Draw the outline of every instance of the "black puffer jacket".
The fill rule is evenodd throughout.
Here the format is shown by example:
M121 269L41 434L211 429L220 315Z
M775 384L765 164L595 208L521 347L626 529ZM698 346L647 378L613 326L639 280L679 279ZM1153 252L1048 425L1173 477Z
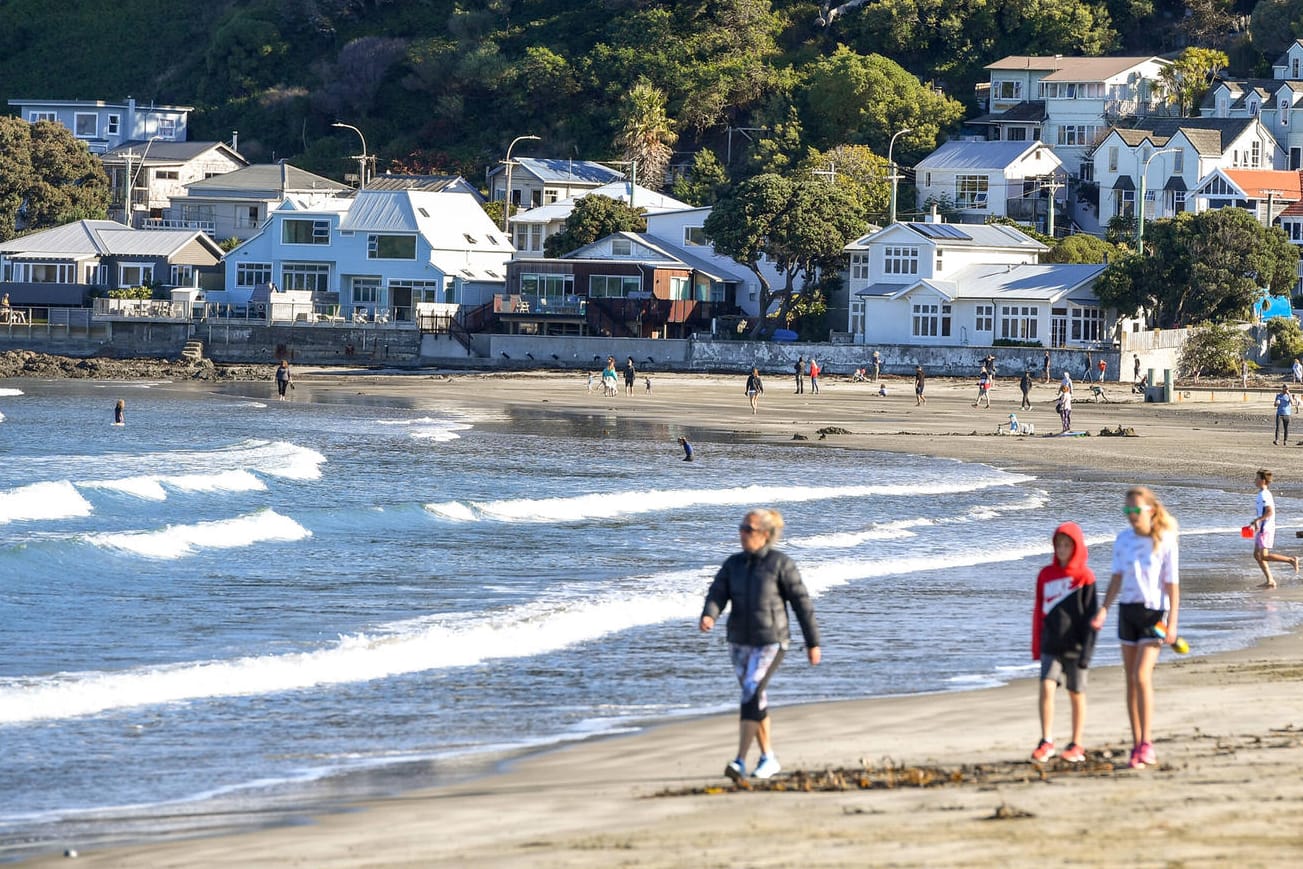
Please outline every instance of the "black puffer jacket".
M786 605L790 604L800 624L807 648L821 646L812 603L794 561L788 556L768 546L752 554L740 552L729 557L718 572L707 595L703 614L717 620L727 603L732 605L727 627L728 642L756 646L780 643L785 646L791 639Z

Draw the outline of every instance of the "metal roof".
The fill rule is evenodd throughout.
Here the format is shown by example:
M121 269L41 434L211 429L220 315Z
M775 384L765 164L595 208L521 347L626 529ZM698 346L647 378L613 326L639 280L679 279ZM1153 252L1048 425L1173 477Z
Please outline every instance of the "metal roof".
M153 140L135 140L126 142L102 155L103 162L126 162L129 153L133 162L144 156L143 165L151 165L182 164L194 159L211 150L218 149L224 150L232 159L247 165L247 161L227 144L215 141L194 141L174 142L155 139Z
M951 170L1004 169L1043 147L1057 165L1062 163L1042 142L972 141L957 141L953 140L945 143L915 165L916 170Z
M509 218L509 223L534 224L543 224L566 219L573 211L576 203L585 196L594 195L606 196L643 209L648 213L656 213L689 209L689 205L669 196L626 181L617 181L586 191L582 194L570 197L516 214Z
M624 173L601 164L591 161L526 157L516 157L512 159L514 175L522 172L544 182L559 182L600 185L624 178ZM505 167L499 164L489 171L490 176L503 171Z
M348 191L348 186L283 162L272 164L254 164L236 170L189 183L183 186L193 195L213 195L217 193L268 193L267 198L279 198L294 192Z
M136 230L113 221L103 220L82 220L10 240L0 245L0 252L29 258L37 256L75 258L116 255L135 256L170 257L196 239L215 256L215 261L221 258L221 249L202 232L187 230Z

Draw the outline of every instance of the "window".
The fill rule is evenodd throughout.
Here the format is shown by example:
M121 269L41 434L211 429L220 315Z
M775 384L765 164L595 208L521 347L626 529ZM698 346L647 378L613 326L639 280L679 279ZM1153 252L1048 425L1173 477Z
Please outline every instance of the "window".
M1136 191L1132 190L1119 191L1120 195L1116 201L1116 216L1134 217L1135 213L1135 205Z
M1257 116L1259 112L1259 105L1258 100L1254 99L1247 102L1248 115L1252 116Z
M181 218L186 221L202 221L213 222L215 217L215 210L213 205L209 204L197 204L183 203L181 209Z
M994 321L994 305L975 305L975 331L980 332L989 333L993 331Z
M1186 211L1187 195L1187 191L1174 191L1173 196L1173 207L1175 212L1181 212Z
M994 84L994 89L998 100L1022 100L1022 82L1017 80L1012 81L999 81Z
M709 244L703 227L699 226L684 227L683 236L685 246L705 246Z
M934 269L933 274L935 275L939 273L943 270L943 249L939 247L935 251Z
M282 223L282 243L287 244L303 244L322 245L329 244L330 228L329 220L286 219Z
M98 115L94 113L86 113L78 112L74 114L74 133L77 138L95 138L98 134Z
M373 234L368 236L368 259L416 260L416 237L412 235L387 235Z
M179 180L179 172L176 170L155 170L154 177L157 180Z
M272 281L272 267L270 263L248 262L250 263L238 263L236 271L236 286L240 288L251 288L265 286Z
M119 134L120 126L120 115L116 114L109 114L106 119L105 134L108 136L114 136Z
M380 300L380 279L376 277L354 277L351 282L352 298L354 303L362 303L377 304Z
M176 123L175 119L169 118L159 118L157 126L157 135L163 139L174 139L176 135Z
M543 196L542 200L543 204L552 204L558 202L561 197L558 189L544 187Z
M1028 132L1026 128L1022 127L1011 127L1007 129L1006 138L1009 141L1028 141Z
M850 256L850 276L852 280L868 280L869 276L869 259L867 254L857 253Z
M153 264L129 263L119 265L119 287L128 287L143 286L153 281Z
M542 274L522 273L521 278L521 293L549 297L557 297L573 294L573 275L567 274Z
M330 268L329 264L323 263L285 263L282 268L283 290L305 290L317 293L327 292L329 288Z
M884 274L918 275L918 265L919 251L918 247L889 246L884 249Z
M1102 310L1097 307L1086 307L1084 308L1073 308L1071 312L1070 329L1071 341L1098 342L1103 331L1104 318Z
M1290 73L1292 79L1297 80L1300 78L1300 58L1291 58Z
M256 228L259 223L259 206L236 206L234 224L236 228Z
M865 329L865 303L861 300L853 300L850 305L849 330L853 335L858 335L864 333Z
M611 245L612 256L632 256L632 241L626 238L617 238L612 240Z
M1079 165L1078 178L1083 182L1092 182L1094 179L1094 166L1093 162L1089 160L1085 160Z
M691 298L690 281L688 277L671 276L669 280L669 298L672 300L686 300Z
M388 284L391 294L396 290L411 290L412 303L436 303L440 302L455 303L455 281L449 280L445 293L439 282L435 281L405 280L391 280Z
M29 119L31 123L36 123L42 121L57 122L57 116L55 112L49 111L36 111L29 114Z
M1069 124L1058 127L1058 144L1068 146L1083 146L1090 145L1099 133L1099 125L1077 124Z
M1042 99L1099 99L1105 96L1105 85L1101 82L1043 82L1040 85Z
M998 337L1009 340L1030 341L1038 340L1038 328L1039 308L1035 306L1001 305L1000 310L1000 333Z
M76 283L76 265L71 263L41 263L37 262L29 263L18 262L13 264L13 280L19 282L44 283Z
M1177 149L1173 154L1173 174L1180 174L1184 172L1184 149Z
M956 180L956 188L955 199L957 207L965 209L986 209L989 179L987 175L957 175Z
M594 297L607 297L611 298L626 297L641 291L641 279L636 276L614 276L592 275L589 280L589 296Z
M170 269L170 285L175 286L189 286L193 285L194 275L194 265L183 264L181 265L172 265Z
M538 252L543 250L543 224L521 224L517 223L513 227L514 244L517 250Z
M1118 164L1119 148L1116 146L1110 146L1108 150L1108 171L1114 173L1118 172Z
M1303 222L1295 220L1281 220L1279 226L1286 234L1291 242L1298 243L1303 242Z
M950 304L917 303L912 306L912 333L914 337L949 337L951 333L951 308Z
M932 187L932 176L930 170L925 173L925 187Z
M1251 143L1250 158L1250 168L1259 168L1261 165L1262 151L1262 145L1260 141L1255 140Z
M1288 126L1289 120L1290 102L1287 94L1282 93L1279 98L1278 102L1279 112L1279 122L1281 126Z

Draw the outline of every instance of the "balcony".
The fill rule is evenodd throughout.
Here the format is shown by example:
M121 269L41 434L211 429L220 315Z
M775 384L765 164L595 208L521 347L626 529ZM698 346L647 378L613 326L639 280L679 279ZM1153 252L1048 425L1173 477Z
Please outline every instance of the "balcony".
M211 220L197 220L150 218L144 221L142 229L147 230L191 230L204 232L210 236L215 236L215 222Z

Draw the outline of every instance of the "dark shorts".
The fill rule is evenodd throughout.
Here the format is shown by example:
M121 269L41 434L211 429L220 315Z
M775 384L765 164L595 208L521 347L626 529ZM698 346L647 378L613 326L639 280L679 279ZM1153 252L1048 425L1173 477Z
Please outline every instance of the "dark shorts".
M1057 655L1043 654L1041 658L1041 679L1054 681L1058 686L1066 685L1068 691L1074 693L1082 693L1086 689L1088 670L1078 667L1078 658L1066 658Z
M1153 632L1153 627L1164 618L1164 611L1148 609L1143 603L1122 603L1119 607L1118 636L1122 645L1162 644L1163 640Z

